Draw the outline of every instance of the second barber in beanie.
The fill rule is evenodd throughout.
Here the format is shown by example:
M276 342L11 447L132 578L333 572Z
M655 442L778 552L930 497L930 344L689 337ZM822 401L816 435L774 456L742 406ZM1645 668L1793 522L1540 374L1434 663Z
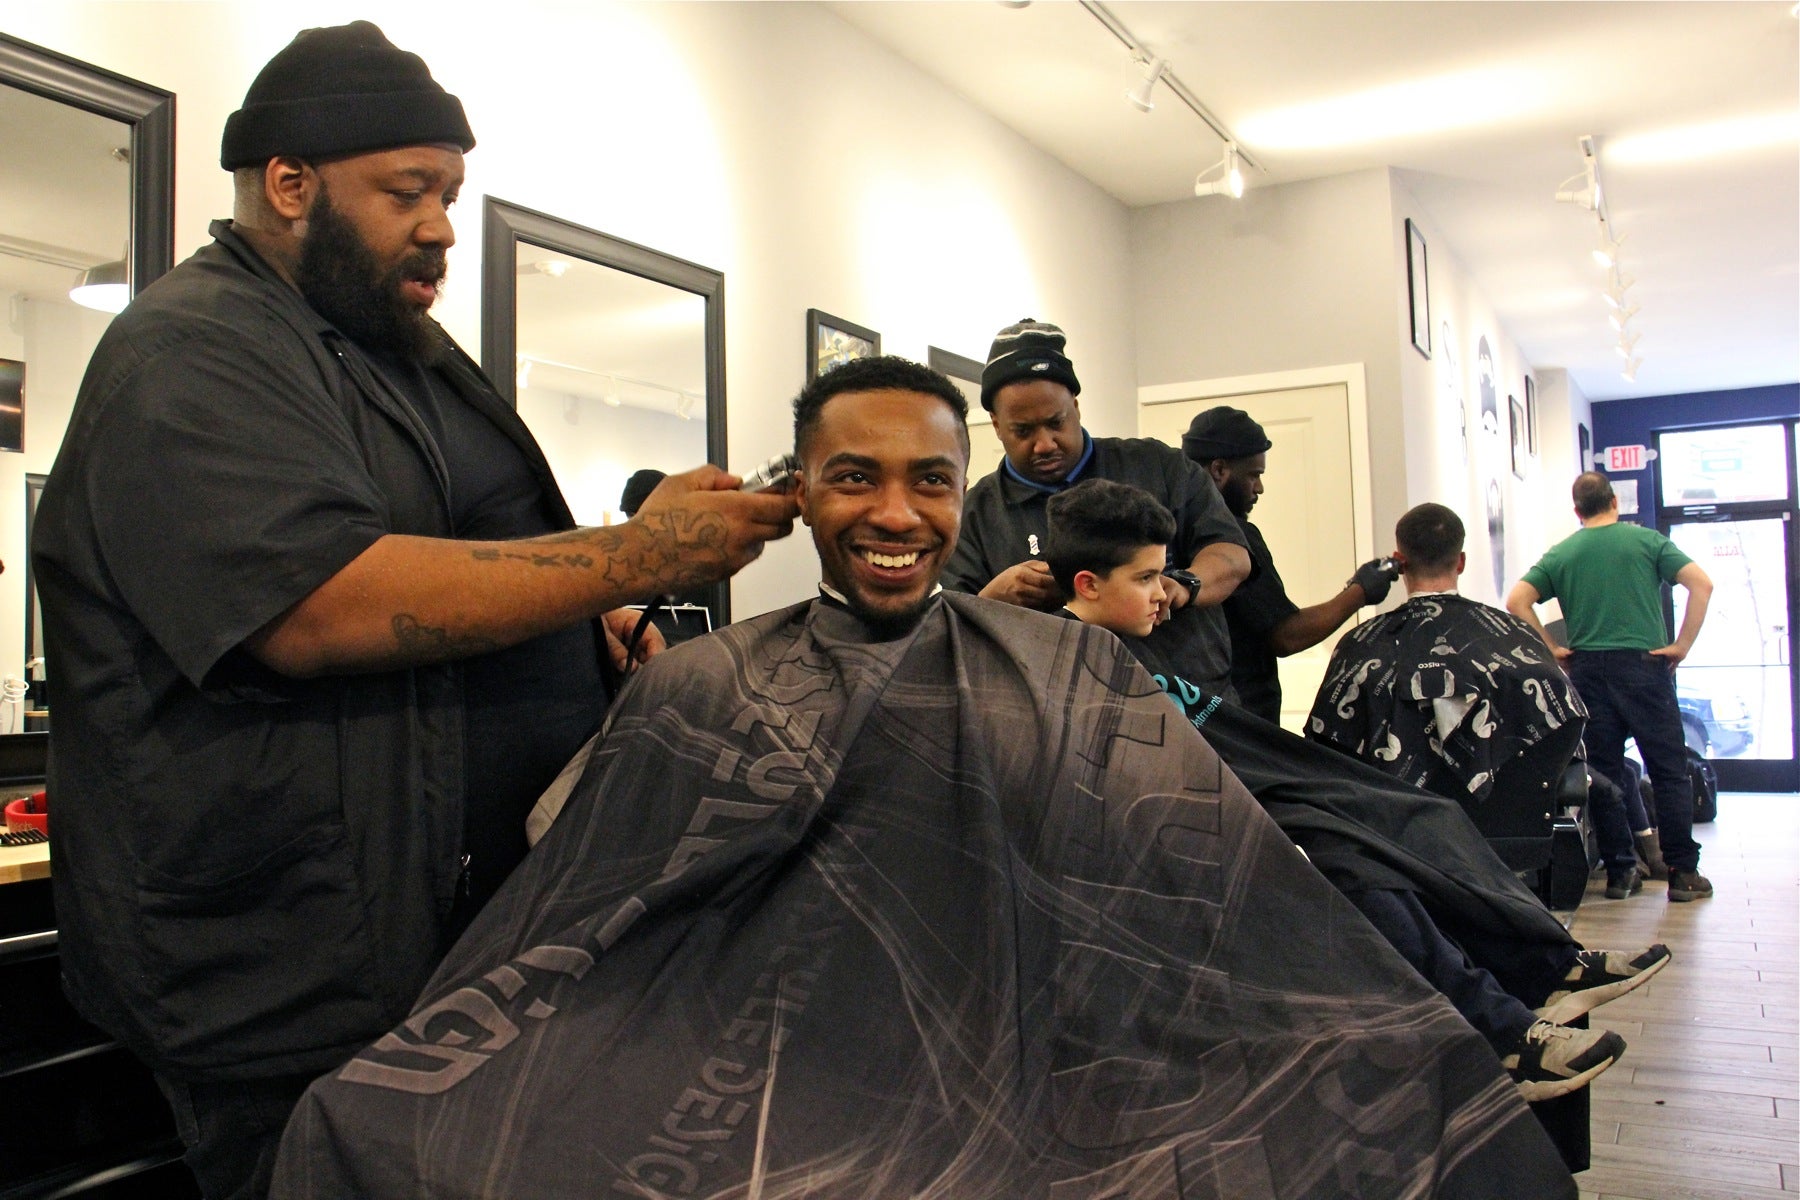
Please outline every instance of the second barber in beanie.
M992 413L995 393L1007 384L1030 379L1047 379L1064 385L1072 395L1080 395L1081 388L1070 361L1063 352L1066 341L1065 333L1056 325L1026 318L1000 330L993 342L982 374L980 400L983 408Z
M1273 446L1262 427L1243 410L1227 406L1218 406L1195 415L1182 441L1183 452L1192 460L1203 467L1215 459L1234 460L1264 453Z
M435 81L420 56L394 46L377 26L364 20L345 25L304 30L262 68L246 94L243 106L226 120L221 147L221 166L228 170L261 164L278 155L318 159L409 145L446 144L468 152L476 143L459 100Z
M1242 409L1219 405L1196 414L1182 440L1182 452L1210 475L1245 535L1253 565L1251 577L1222 605L1231 638L1231 677L1243 708L1273 723L1281 720L1281 688L1277 660L1318 644L1355 616L1361 606L1382 603L1398 570L1388 558L1363 563L1335 596L1302 609L1289 597L1261 532L1248 518L1263 490L1262 480L1271 443L1262 426Z

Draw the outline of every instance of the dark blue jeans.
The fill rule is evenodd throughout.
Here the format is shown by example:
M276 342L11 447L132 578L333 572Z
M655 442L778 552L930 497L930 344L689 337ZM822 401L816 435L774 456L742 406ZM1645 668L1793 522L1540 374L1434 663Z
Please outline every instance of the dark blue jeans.
M1533 1010L1574 960L1573 947L1556 950L1483 940L1468 951L1445 935L1414 893L1402 891L1366 890L1345 895L1417 972L1447 999L1501 1057L1507 1054L1537 1018Z
M1577 651L1569 661L1569 675L1590 713L1585 735L1590 767L1623 790L1633 783L1622 762L1626 737L1634 738L1654 789L1658 835L1664 859L1672 870L1696 871L1700 847L1692 836L1692 796L1684 740L1672 675L1663 661L1638 650Z

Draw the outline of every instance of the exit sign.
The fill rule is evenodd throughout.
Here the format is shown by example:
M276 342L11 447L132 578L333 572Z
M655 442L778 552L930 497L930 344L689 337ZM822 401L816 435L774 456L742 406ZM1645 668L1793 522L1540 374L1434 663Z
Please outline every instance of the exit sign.
M1624 472L1640 470L1657 457L1657 451L1643 445L1608 446L1603 452L1605 461L1605 470L1609 472Z

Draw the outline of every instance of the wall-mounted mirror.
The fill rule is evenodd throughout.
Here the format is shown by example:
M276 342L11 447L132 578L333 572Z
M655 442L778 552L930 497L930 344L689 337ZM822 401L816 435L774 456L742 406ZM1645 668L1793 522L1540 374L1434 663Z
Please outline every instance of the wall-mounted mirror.
M174 96L0 33L0 258L0 362L7 385L0 394L5 428L19 432L0 449L0 537L0 675L34 682L30 699L0 708L0 732L18 732L25 711L38 711L43 669L41 635L27 557L32 480L50 471L92 348L125 298L173 265ZM98 294L76 288L98 284Z
M578 523L595 526L622 521L621 494L630 475L647 468L672 473L709 461L727 467L722 274L710 269L489 196L484 205L483 328L482 365L537 438ZM716 626L730 620L728 586L721 584L705 596Z

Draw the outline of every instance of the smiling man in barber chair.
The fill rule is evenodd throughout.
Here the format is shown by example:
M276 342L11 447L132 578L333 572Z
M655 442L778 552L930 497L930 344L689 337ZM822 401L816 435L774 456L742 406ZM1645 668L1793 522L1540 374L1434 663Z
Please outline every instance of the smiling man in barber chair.
M451 939L524 854L523 819L534 797L599 723L608 701L603 666L623 667L624 605L725 579L792 527L792 499L736 492L737 478L707 466L669 479L624 526L578 530L527 428L427 313L440 292L470 132L460 102L368 22L305 31L263 68L225 127L220 163L235 174L234 220L213 225L213 242L151 286L111 326L94 354L37 518L34 547L58 725L52 762L54 884L66 985L78 1009L148 1062L168 1098L207 1197L260 1196L286 1116L304 1086L403 1015Z

